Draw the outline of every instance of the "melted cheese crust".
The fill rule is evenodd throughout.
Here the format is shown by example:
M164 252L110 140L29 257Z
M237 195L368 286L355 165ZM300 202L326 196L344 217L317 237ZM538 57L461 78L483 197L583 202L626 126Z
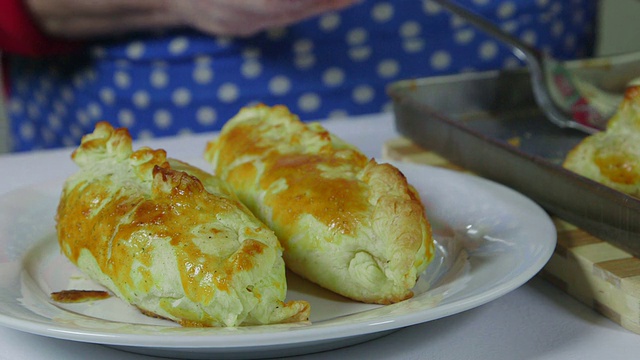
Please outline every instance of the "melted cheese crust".
M615 115L609 120L606 130L587 137L571 150L564 162L563 167L610 187L633 196L640 197L640 85L631 84L626 90L624 99Z
M284 248L284 258L288 267L298 274L330 290L359 301L386 304L403 300L412 296L411 288L434 255L430 226L425 216L421 201L399 170L388 164L378 164L353 147L328 132L317 123L303 124L283 106L270 107L259 105L245 108L225 125L219 137L208 144L204 157L213 165L215 172L232 186L238 196L257 216L274 230Z
M81 170L66 181L57 212L57 231L62 252L85 273L111 290L118 296L149 314L173 320L185 326L235 326L243 324L264 324L308 320L309 304L302 301L283 302L286 295L286 282L282 250L273 232L257 219L237 199L226 184L219 179L187 164L167 158L164 150L142 149L132 152L130 137L125 129L115 129L106 123L99 123L93 133L84 137L81 145L72 155Z

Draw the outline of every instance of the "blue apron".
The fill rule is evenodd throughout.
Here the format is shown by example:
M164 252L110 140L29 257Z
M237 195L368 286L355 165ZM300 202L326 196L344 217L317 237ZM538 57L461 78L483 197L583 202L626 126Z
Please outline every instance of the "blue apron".
M107 120L115 126L128 128L134 138L155 137L217 130L243 106L260 102L272 105L285 104L304 121L387 111L391 106L384 87L396 80L471 71L480 71L521 65L508 48L429 1L405 0L388 1L367 1L341 12L329 13L286 28L268 30L253 37L239 39L207 36L193 31L176 31L148 34L131 34L125 37L89 43L84 50L70 55L35 59L13 56L10 60L10 78L11 94L8 105L12 151L19 151L77 145L84 134L92 131L96 121ZM467 0L460 2L481 13L509 32L561 59L591 56L593 47L597 0Z

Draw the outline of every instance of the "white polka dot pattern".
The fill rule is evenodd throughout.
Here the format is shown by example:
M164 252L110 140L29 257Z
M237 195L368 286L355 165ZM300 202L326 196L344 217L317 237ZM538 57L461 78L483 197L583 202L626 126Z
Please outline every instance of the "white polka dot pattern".
M430 0L393 1L389 0L368 0L341 12L330 12L287 28L274 28L250 38L212 37L184 29L149 37L143 34L97 43L80 56L62 57L53 62L30 58L11 58L10 76L12 95L8 104L14 150L18 151L77 144L84 133L90 132L97 121L106 120L128 128L134 137L140 138L217 130L243 106L256 103L285 104L305 121L384 111L390 111L392 104L385 91L387 84L401 79L522 66L509 49L456 16L452 16ZM561 58L582 57L592 52L596 0L460 0L461 4L481 13L502 28L530 44L546 50Z
M150 82L153 87L157 89L159 89L163 88L167 86L169 82L169 79L167 73L163 70L159 69L155 69L151 74L150 78Z
M157 127L161 129L165 129L169 127L171 124L172 120L172 116L170 112L166 110L162 109L158 110L154 113L154 123Z
M192 93L191 95L191 90L187 88L182 87L174 90L172 94L172 100L175 106L179 107L183 107L188 105L191 101Z
M170 41L168 46L169 52L170 54L174 55L178 55L186 51L188 46L189 46L189 42L187 38L182 36L179 36Z
M345 75L344 71L340 68L336 67L332 67L328 69L323 73L323 83L328 87L333 87L342 85L344 83Z
M329 32L333 31L338 28L341 23L341 19L339 14L334 13L330 13L330 14L323 15L320 17L319 26L321 30L325 32Z
M229 103L234 102L238 98L239 94L239 90L236 84L230 83L226 83L219 87L218 96L219 100L225 103Z
M150 97L147 91L143 90L137 90L133 95L133 99L132 97L133 102L137 108L142 109L147 108L150 102Z
M199 124L206 126L214 124L217 119L217 115L215 109L211 107L207 106L202 106L204 107L199 108L196 114L196 118Z
M317 109L321 104L321 99L317 94L313 93L306 93L299 97L298 105L303 112L311 112Z
M280 75L273 78L269 81L269 89L271 94L276 95L283 95L290 91L291 83L289 79L284 76Z

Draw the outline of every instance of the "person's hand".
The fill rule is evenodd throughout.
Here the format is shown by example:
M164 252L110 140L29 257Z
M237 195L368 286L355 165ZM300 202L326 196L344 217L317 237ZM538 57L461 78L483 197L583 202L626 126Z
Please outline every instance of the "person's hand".
M234 36L248 36L270 28L286 26L320 14L329 11L341 9L354 4L359 0L175 0L171 6L175 8L174 13L178 14L184 24L194 27L208 34Z
M43 31L51 36L76 39L105 36L139 30L148 30L179 27L190 27L212 35L239 36L247 36L274 27L286 26L328 11L337 10L351 5L362 0L135 0L25 0L25 5Z
M49 36L70 39L82 39L126 33L132 31L170 28L180 26L179 17L171 12L171 4L182 0L78 0L24 0L24 5L42 31Z

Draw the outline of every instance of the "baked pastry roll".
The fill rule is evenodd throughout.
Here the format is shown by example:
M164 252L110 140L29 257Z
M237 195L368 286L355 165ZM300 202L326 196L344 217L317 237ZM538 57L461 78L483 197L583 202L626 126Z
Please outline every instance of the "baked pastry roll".
M633 196L640 197L640 84L636 82L627 87L623 101L614 115L608 122L606 130L589 136L584 139L568 153L563 166L568 169L610 187Z
M208 173L176 160L167 159L165 151L142 148L134 152L127 129L115 129L105 122L97 124L94 132L84 137L72 156L80 170L65 181L57 213L57 233L62 252L86 274L126 301L139 308L146 314L174 320L184 326L237 326L243 324L267 324L308 320L309 304L304 301L283 302L287 288L282 250L274 233L239 202L225 183Z
M400 171L388 164L379 164L369 159L357 149L328 132L318 123L304 124L285 107L258 105L244 108L224 126L219 136L207 145L204 158L212 164L215 173L230 184L242 202L246 205L275 232L284 248L284 259L289 269L307 279L348 298L369 303L389 304L409 298L418 276L426 267L434 255L431 228L418 195Z

